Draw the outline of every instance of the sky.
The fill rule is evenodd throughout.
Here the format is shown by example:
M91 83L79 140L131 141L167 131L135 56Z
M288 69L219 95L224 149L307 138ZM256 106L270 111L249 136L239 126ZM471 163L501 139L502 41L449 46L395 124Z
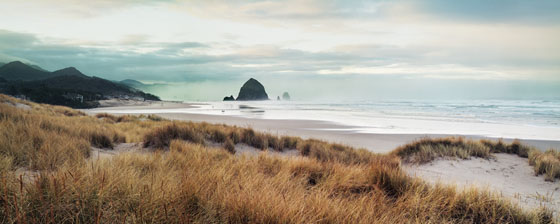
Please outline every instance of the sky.
M297 100L357 99L443 99L560 98L560 1L488 0L459 1L437 0L415 1L356 1L320 0L276 1L198 0L184 1L164 0L156 1L130 0L112 1L42 0L16 1L0 0L0 63L18 60L38 65L50 71L72 66L86 74L113 80L133 79L149 83L165 84L153 91L166 99L195 100L218 100L227 95L236 95L244 81L252 77L262 82L272 98L287 90Z

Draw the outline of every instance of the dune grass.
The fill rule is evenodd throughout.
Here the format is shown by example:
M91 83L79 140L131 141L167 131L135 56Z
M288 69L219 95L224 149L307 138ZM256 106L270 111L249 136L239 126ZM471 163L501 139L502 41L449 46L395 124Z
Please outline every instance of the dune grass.
M162 148L170 146L171 140L178 139L184 140L199 144L204 144L205 142L203 137L200 132L196 130L191 126L184 123L175 122L171 124L163 127L157 128L152 132L145 135L144 142L144 147Z
M441 157L457 157L463 159L467 159L471 157L491 158L491 149L486 145L476 141L470 140L464 140L463 138L459 138L449 137L451 138L429 139L430 138L423 139L407 144L396 149L392 153L402 158L404 162L413 163L426 163Z
M264 133L259 133L250 128L244 128L221 125L214 125L206 123L180 122L178 121L169 121L163 126L154 129L145 133L143 142L145 147L163 148L167 148L172 140L182 140L198 144L204 144L209 142L216 143L222 143L224 147L230 151L234 148L234 144L241 143L248 145L257 149L275 151L281 152L287 150L298 150L300 155L310 157L325 162L339 162L347 164L362 164L369 163L375 160L375 155L364 149L356 149L351 147L338 144L333 144L323 141L312 139L305 140L298 137L280 136L276 136Z
M229 152L233 154L237 153L236 152L234 141L229 138L224 142L224 148Z
M1 222L58 223L62 222L99 223L183 223L187 222L202 223L399 223L416 222L427 223L546 223L552 220L550 214L543 210L527 212L495 195L474 189L460 192L451 187L428 185L420 180L409 177L399 169L398 158L387 155L378 155L383 158L372 164L348 165L335 162L321 162L311 158L284 159L263 154L259 156L235 156L223 150L209 149L202 145L173 140L170 144L170 152L149 154L124 154L111 159L96 160L85 166L63 165L57 172L43 173L32 183L21 183L17 178L9 179L0 184L0 191L5 200L0 207Z
M90 146L103 147L112 147L114 143L123 142L124 138L116 129L80 112L63 107L36 104L0 95L0 141L0 155L11 160L14 167L26 167L39 170L53 169L65 163L79 163L89 156ZM18 108L2 102L9 102L28 105L29 109Z
M560 151L550 149L545 152L542 152L538 150L534 150L530 151L528 156L529 158L529 164L534 167L535 173L536 175L544 174L547 180L552 181L557 180L555 179L560 179Z
M545 209L525 210L498 195L474 188L459 192L452 186L432 185L407 175L400 167L401 160L414 153L413 149L400 149L390 154L378 154L342 145L317 140L260 133L248 128L200 123L170 121L153 116L118 116L108 115L88 116L72 109L31 103L0 95L0 218L0 223L250 223L548 223L553 222L552 212ZM140 142L155 149L153 153L125 153L109 158L88 159L91 146L108 147L123 141ZM236 155L230 153L237 143L246 144L264 151L297 150L301 156L284 158L261 152L258 156ZM15 168L38 170L38 177L25 180ZM528 156L542 162L551 155L538 155L529 151ZM14 102L29 105L30 109L15 108ZM222 144L224 148L209 148L209 142ZM457 155L462 146L456 141Z
M538 149L521 144L517 139L510 143L506 143L501 140L496 141L484 140L467 140L463 138L449 137L448 138L430 139L423 139L407 144L396 149L391 153L402 158L403 162L420 164L430 162L437 158L446 157L455 157L463 159L468 159L472 157L487 158L492 158L494 153L503 153L514 154L524 158L528 158L529 164L534 167L535 175L539 175L544 174L546 180L553 181L560 178L560 152L556 150L551 149L545 152L543 152Z

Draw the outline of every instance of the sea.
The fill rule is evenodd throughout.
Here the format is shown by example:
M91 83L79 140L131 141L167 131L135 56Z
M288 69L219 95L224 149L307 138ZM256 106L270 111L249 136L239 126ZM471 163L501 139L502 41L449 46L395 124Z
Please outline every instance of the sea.
M153 111L136 111L143 113L190 113L241 117L255 119L308 120L330 122L347 131L362 133L397 134L433 134L456 135L471 135L498 138L510 138L544 140L560 140L560 99L554 100L455 100L451 101L409 100L342 101L335 102L283 101L271 100L267 101L229 102L186 102L195 104L195 108L167 109L153 109Z

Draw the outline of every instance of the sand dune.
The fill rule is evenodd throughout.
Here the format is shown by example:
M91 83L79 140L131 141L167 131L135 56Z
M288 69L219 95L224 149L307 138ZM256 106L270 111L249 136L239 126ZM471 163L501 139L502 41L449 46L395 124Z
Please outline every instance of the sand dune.
M515 155L501 154L496 154L494 159L490 160L475 158L468 160L448 160L442 159L423 165L404 165L405 170L413 176L417 176L430 182L439 182L445 184L455 184L462 188L471 186L486 187L493 191L499 192L526 207L546 206L555 210L560 210L560 182L546 182L542 176L535 176L532 168L526 158L521 158ZM245 127L251 127L257 130L282 135L299 136L303 138L314 138L364 148L374 152L387 153L399 146L421 138L430 137L434 138L451 136L446 134L436 135L410 134L382 134L360 133L350 131L352 127L326 122L310 120L282 120L252 119L234 116L163 112L155 114L168 119L234 125ZM133 114L143 114L146 109L166 109L187 108L195 105L169 102L159 102L146 105L120 105L112 107L84 110L90 114L103 112L121 114L123 110ZM554 148L560 148L560 141L549 141L524 139L520 142L543 149ZM256 155L256 150L237 144L236 148L240 154ZM494 139L481 136L463 136L474 139ZM514 139L502 139L507 143Z
M479 158L472 158L468 160L451 160L441 159L422 165L405 165L404 168L411 175L416 176L433 183L454 184L461 188L473 186L486 187L493 191L499 192L509 197L518 202L523 206L532 208L540 206L545 206L560 212L560 182L551 182L545 181L544 176L534 176L533 167L529 166L527 158L521 158L516 155L504 154L495 154L495 159L488 160Z

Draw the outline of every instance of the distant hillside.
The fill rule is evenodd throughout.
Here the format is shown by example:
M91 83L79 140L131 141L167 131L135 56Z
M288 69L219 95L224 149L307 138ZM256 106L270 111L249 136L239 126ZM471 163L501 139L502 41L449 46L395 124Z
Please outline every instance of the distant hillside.
M40 80L56 76L56 74L46 71L41 68L37 66L33 67L29 65L23 63L19 61L15 61L4 65L0 67L0 77L5 79L9 81L13 81L17 80L24 81Z
M0 76L0 93L4 93L16 96L24 97L37 102L69 106L76 108L81 108L96 107L98 100L113 98L160 101L159 97L141 91L122 84L113 82L99 77L89 77L73 67L66 68L52 72L45 72L34 69L20 62L13 62L1 67L7 76ZM7 82L1 82L3 78ZM19 79L13 79L18 76ZM24 76L26 79L20 79Z
M56 76L73 76L84 77L88 77L81 72L75 68L73 67L70 67L62 69L52 72Z
M126 79L119 82L120 83L127 86L139 89L146 88L147 86L147 85L139 81L131 79Z
M39 71L48 72L48 71L44 69L37 65L27 64L28 65L33 68L39 70Z
M123 84L132 88L138 89L143 91L150 92L156 91L159 89L167 87L167 84L155 83L157 84L147 84L136 80L130 79L126 79L121 81L120 81L117 83Z
M104 95L109 95L116 96L120 95L125 94L135 95L135 92L131 91L128 87L100 78L96 77L89 77L84 75L80 76L74 75L63 75L47 79L37 81L29 82L30 85L35 86L45 86L49 88L65 89L70 90L79 90L91 92L100 93Z
M0 62L0 67L1 67L6 64L2 62Z

